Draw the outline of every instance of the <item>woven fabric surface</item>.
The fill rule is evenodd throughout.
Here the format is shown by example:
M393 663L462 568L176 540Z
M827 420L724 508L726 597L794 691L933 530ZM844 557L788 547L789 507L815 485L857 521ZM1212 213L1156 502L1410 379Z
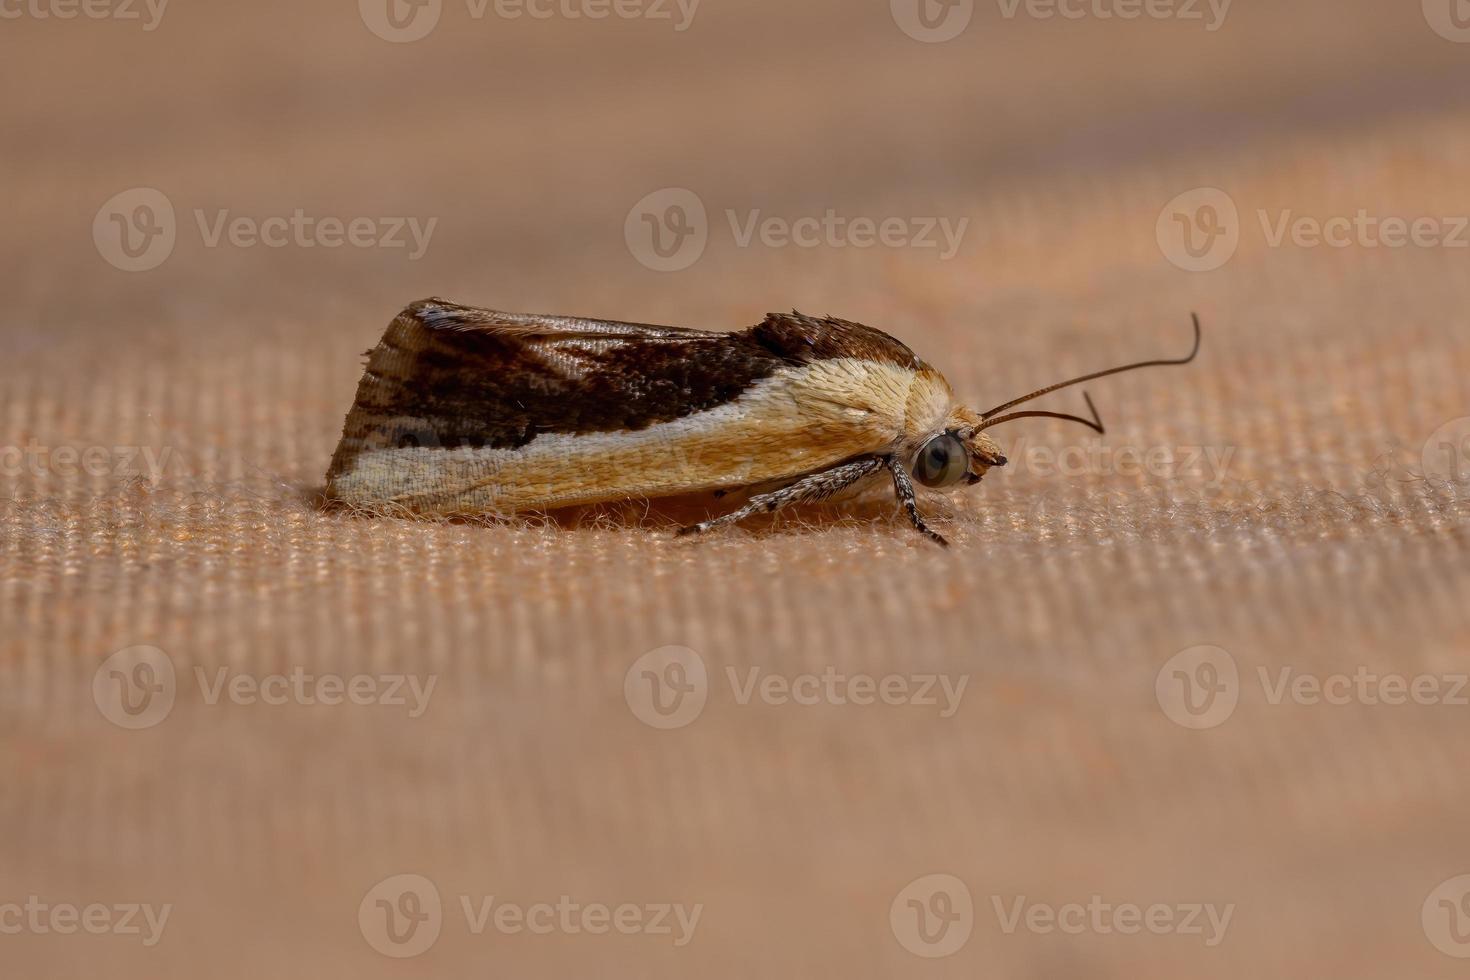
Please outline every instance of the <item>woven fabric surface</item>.
M1039 16L1032 5L982 4L952 40L926 44L903 3L726 3L634 5L639 16L534 16L449 2L427 37L394 43L372 6L268 0L250 5L168 5L160 17L55 17L36 4L3 28L5 164L0 509L0 973L14 977L804 976L1459 976L1470 948L1464 675L1470 671L1470 317L1467 306L1470 50L1434 5L1304 1L1167 17ZM979 409L1075 373L1187 351L1192 310L1206 326L1200 359L1090 385L1108 434L1036 419L993 429L1012 461L973 491L923 498L948 551L915 535L886 496L781 515L693 541L669 533L710 502L632 503L501 523L381 519L321 507L322 481L368 349L404 304L429 295L499 308L737 330L790 307L867 322L904 339ZM692 194L703 210L699 257L669 272L639 234ZM704 706L674 718L641 698L672 655ZM899 220L898 244L853 244L851 220ZM321 219L371 221L359 244L328 245ZM1395 248L1389 218L1428 222ZM93 935L66 916L104 906ZM814 247L781 237L807 216ZM1043 404L1075 412L1075 389Z

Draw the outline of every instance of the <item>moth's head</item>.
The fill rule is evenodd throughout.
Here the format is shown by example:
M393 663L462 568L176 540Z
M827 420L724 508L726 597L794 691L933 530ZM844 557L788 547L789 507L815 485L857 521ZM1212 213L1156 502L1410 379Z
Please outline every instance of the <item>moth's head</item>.
M940 429L921 442L908 467L914 479L930 489L942 489L977 484L990 467L1006 465L1007 460L996 441L978 427L984 422L978 414L962 406L956 406L949 413Z

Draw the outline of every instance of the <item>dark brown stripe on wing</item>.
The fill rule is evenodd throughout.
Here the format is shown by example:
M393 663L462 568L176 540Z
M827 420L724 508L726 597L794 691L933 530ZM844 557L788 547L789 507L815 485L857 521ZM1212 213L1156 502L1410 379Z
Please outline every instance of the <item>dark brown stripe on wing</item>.
M816 360L843 358L858 358L909 368L918 368L922 362L909 347L886 333L862 324L831 317L811 317L795 311L789 314L769 314L763 323L747 331L762 345L788 359L800 363Z

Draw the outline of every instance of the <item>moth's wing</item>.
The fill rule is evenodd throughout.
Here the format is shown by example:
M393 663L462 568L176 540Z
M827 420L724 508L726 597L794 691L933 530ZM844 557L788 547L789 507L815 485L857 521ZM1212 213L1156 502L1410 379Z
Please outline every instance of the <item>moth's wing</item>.
M515 338L527 342L581 339L672 341L725 336L719 333L687 328L553 315L512 313L465 306L434 298L413 303L398 315L399 321L406 318L429 330L450 334L491 334L505 338Z
M812 359L812 345L770 336L759 327L737 334L577 318L504 313L431 300L413 304L396 318L370 358L328 476L329 493L362 506L439 513L502 513L639 496L654 496L785 479L883 448L901 423L902 405L864 388L857 370L833 371L838 359Z

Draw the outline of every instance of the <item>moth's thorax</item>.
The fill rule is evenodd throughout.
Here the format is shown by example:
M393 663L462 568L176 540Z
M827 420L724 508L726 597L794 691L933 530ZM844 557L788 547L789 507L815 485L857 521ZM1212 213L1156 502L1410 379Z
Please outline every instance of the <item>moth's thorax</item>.
M913 453L933 436L944 431L949 417L955 406L954 393L944 376L929 365L920 362L912 377L905 404L902 438L902 450L906 453Z

